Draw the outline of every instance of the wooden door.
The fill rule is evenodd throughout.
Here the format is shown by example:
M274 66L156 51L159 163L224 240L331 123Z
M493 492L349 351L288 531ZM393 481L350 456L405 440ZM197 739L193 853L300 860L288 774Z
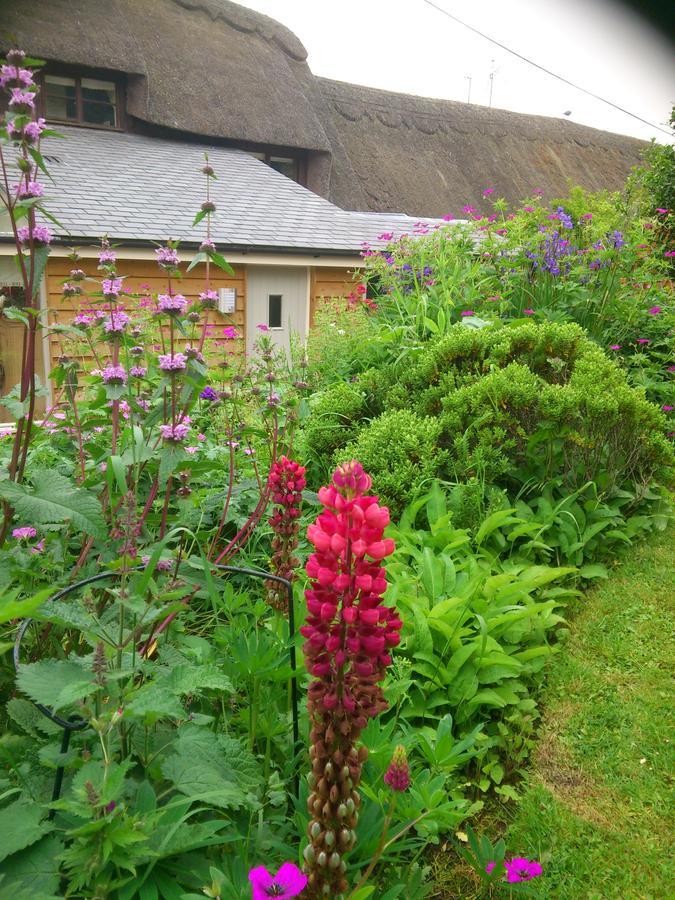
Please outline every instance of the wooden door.
M309 295L308 271L306 267L250 266L247 269L247 346L249 350L261 333L257 326L262 324L276 345L289 351L291 333L304 341L307 330Z
M20 383L24 333L25 327L22 323L9 320L0 314L0 398L9 393L14 386ZM38 332L36 352L36 370L41 383L45 385L42 362L43 358L43 349L40 333ZM14 422L14 416L0 403L0 423ZM45 397L38 397L36 401L36 414L44 414L45 408Z

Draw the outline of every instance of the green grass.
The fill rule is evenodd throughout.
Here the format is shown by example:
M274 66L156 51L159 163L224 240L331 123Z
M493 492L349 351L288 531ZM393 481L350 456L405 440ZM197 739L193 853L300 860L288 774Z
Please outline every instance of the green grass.
M539 742L521 798L513 811L498 809L496 820L487 818L475 824L476 832L485 831L493 839L506 830L507 853L541 859L545 875L536 883L537 896L573 900L608 898L664 900L675 896L672 811L675 807L672 787L675 741L672 724L673 609L675 598L675 529L671 528L630 551L604 584L587 594L572 621L567 642L552 665L542 700L543 718ZM443 897L474 897L467 869L458 866L439 877Z

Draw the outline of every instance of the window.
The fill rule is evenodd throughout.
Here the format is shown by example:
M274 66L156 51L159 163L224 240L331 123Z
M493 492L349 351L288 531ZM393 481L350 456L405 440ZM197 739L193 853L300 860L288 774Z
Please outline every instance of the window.
M278 294L270 294L268 297L268 327L275 329L282 329L282 295Z
M42 98L43 114L46 119L107 128L119 128L121 124L121 109L119 83L112 81L86 77L67 76L45 73L42 79Z
M301 170L300 161L297 157L277 155L264 151L249 151L252 156L264 162L276 171L293 180L299 183L303 183L301 176Z

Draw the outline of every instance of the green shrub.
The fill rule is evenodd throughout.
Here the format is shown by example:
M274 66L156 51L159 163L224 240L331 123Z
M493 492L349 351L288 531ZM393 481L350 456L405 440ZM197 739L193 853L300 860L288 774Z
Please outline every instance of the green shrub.
M303 429L302 440L307 454L319 463L327 464L338 449L343 447L354 437L366 414L366 401L363 393L358 387L347 383L339 382L326 390L314 396L311 401L310 415Z
M403 508L437 472L442 467L443 455L437 447L441 424L430 418L423 418L408 410L394 410L376 418L360 432L356 440L345 447L335 455L335 463L351 458L358 459L373 479L373 489L380 497L381 501L389 507L393 517L397 516Z

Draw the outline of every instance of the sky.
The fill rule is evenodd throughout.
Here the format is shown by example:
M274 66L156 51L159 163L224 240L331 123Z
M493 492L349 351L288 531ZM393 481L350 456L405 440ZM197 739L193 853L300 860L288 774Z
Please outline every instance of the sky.
M238 0L243 5L277 19L297 35L307 49L310 68L317 75L390 90L461 101L473 103L489 106L492 85L492 106L522 112L568 118L573 122L646 139L670 142L667 124L675 98L675 49L665 36L618 0L434 0L435 4L525 57L652 123L647 125L592 98L525 63L427 5L423 0Z

